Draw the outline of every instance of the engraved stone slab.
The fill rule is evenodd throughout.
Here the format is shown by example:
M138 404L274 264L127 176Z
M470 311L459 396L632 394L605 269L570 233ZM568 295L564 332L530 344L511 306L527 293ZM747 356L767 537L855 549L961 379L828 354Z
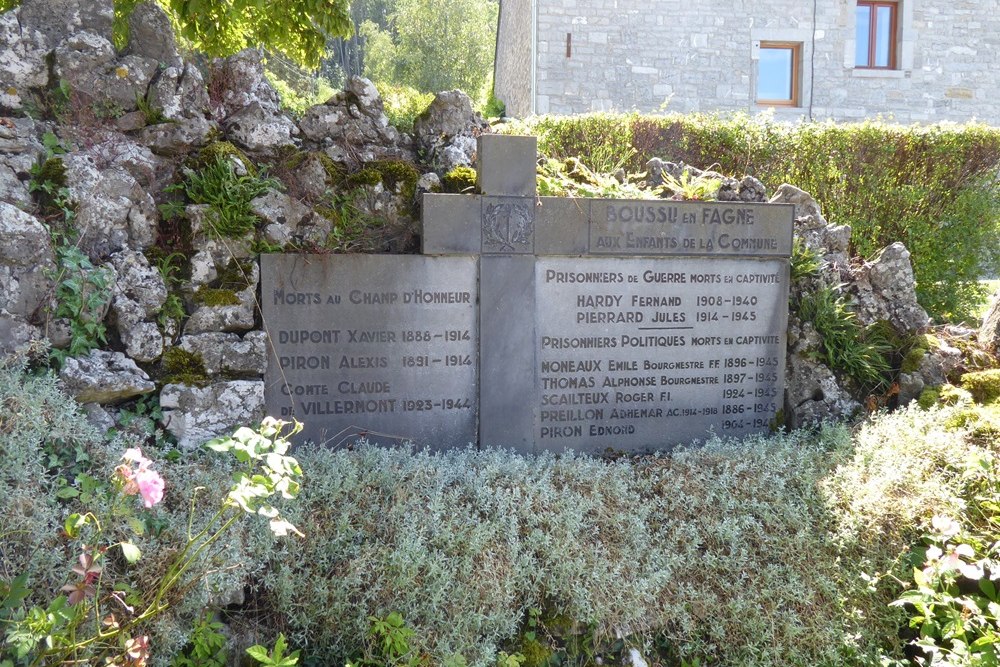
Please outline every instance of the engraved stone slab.
M661 200L616 200L543 197L509 197L424 194L423 250L429 254L474 253L499 254L638 256L724 256L788 257L791 253L793 205L736 202L696 202Z
M519 362L512 372L522 379L522 410L533 414L532 432L511 433L510 425L486 416L495 410L484 386L481 443L539 450L599 452L605 449L644 451L705 438L711 433L736 436L766 430L780 407L785 358L788 264L786 259L604 258L545 257L535 260L533 305L525 319L506 318L512 336L523 337L525 325L533 330L533 347L517 354L534 360L533 378L528 382ZM493 274L483 271L483 314L492 311ZM534 325L525 320L533 314Z
M270 414L297 418L306 425L299 439L334 445L364 436L373 441L392 444L407 440L433 447L460 446L477 440L479 331L477 301L477 258L370 255L266 255L262 256L262 314L271 342L264 401Z
M790 205L751 204L739 202L689 202L654 200L593 200L591 206L589 252L595 254L620 255L699 255L788 257L791 253L792 234Z

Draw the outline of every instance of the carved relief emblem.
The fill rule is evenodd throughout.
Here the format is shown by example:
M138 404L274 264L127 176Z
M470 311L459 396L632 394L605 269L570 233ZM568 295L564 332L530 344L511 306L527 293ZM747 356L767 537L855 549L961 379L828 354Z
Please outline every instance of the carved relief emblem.
M516 253L533 252L534 211L530 201L489 203L483 212L482 225L483 250L490 252L511 252Z

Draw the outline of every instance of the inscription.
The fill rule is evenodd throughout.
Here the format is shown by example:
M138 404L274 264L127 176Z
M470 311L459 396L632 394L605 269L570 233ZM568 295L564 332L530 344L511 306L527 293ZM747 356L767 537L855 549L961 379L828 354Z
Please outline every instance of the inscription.
M593 202L589 250L593 254L630 255L730 255L788 256L791 245L791 230L787 223L787 213L781 207L739 203L706 205L695 202L676 202L664 203L600 200Z
M268 409L305 422L304 438L319 442L362 435L377 441L393 442L407 439L437 447L458 437L475 442L478 380L474 361L478 344L478 321L476 315L476 264L472 258L377 257L303 257L265 255L263 293L272 295L264 304L264 318L269 323L273 354L265 380ZM293 289L302 283L311 286L309 290Z
M540 390L537 409L536 438L546 442L572 441L574 447L636 449L706 437L710 430L721 435L740 435L767 427L778 411L779 378L783 368L782 315L787 297L782 282L786 261L756 261L759 271L747 271L747 262L731 259L713 260L710 272L701 259L672 260L672 270L649 268L651 260L615 258L541 258L536 264L537 371ZM638 216L639 208L616 209L616 214L628 209ZM751 224L752 216L747 215L741 224ZM596 328L600 335L586 335Z

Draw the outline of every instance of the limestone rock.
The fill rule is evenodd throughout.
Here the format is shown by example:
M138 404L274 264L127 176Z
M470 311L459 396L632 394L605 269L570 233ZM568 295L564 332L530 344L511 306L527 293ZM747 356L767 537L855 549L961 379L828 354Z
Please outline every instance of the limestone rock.
M32 199L25 182L20 179L14 169L3 161L0 161L0 201L11 203L21 208L29 208L32 204Z
M105 433L117 425L114 417L102 405L95 403L87 403L82 406L83 412L88 422L93 426L101 433Z
M266 369L267 357L266 348L267 334L262 331L251 331L241 338L236 333L207 333L183 336L180 340L179 347L200 356L209 375L218 375L222 373L248 374L263 375Z
M748 175L741 180L739 186L739 200L745 202L767 202L765 185L757 178Z
M887 320L898 333L913 333L921 330L930 324L930 318L916 300L915 280L910 262L910 254L902 243L897 242L885 248L872 260L853 272L853 282L849 290L856 302L856 310L860 322L865 325Z
M29 324L25 319L14 315L0 308L0 359L8 355L23 352L28 349L31 343L42 338L42 332L39 328Z
M280 108L280 98L265 76L261 52L255 49L246 49L224 59L217 59L212 62L210 70L210 78L213 83L213 94L211 102L211 113L216 119L223 120L254 102L258 103L261 108L269 112L278 112Z
M182 155L203 147L207 144L212 133L218 129L216 124L198 116L193 116L168 123L162 123L146 127L138 134L140 143L150 148L155 154L171 157Z
M249 331L254 326L255 295L254 290L247 289L235 294L240 303L230 306L199 306L191 315L184 327L184 333L189 334L203 333L211 331Z
M159 271L151 267L142 253L126 250L112 256L111 260L118 276L112 293L111 316L129 357L142 362L154 361L163 353L164 339L158 326L150 320L155 317L167 298L167 289Z
M185 334L193 334L209 332L231 332L248 331L254 327L255 302L255 291L248 289L236 293L239 303L235 305L212 306L204 305L198 307L191 315L184 328Z
M114 16L113 0L23 0L20 9L20 20L22 27L37 31L45 36L48 43L53 47L68 36L84 31L94 33L110 41L112 37L112 28Z
M126 328L119 327L119 332L126 347L125 352L130 358L140 362L153 362L163 354L165 343L164 336L156 322L143 321Z
M166 300L167 290L163 277L155 267L150 266L145 256L139 252L126 249L112 256L111 261L116 270L118 277L114 291L114 302L130 301L138 310L139 319L149 319L155 316ZM111 307L113 311L118 307L114 303Z
M93 74L95 70L101 69L115 59L115 50L110 40L99 35L89 32L82 32L69 35L56 47L54 54L54 72L56 76L67 81L75 88L84 84L85 79Z
M76 224L80 230L80 247L94 259L104 258L126 247L145 248L155 243L158 215L154 200L129 172L122 168L112 168L102 171L98 170L94 158L86 154L76 153L63 157L71 197L77 202Z
M251 201L251 207L254 213L267 223L286 225L293 230L308 216L312 213L311 209L284 193L274 190L270 190L265 194Z
M132 397L152 392L156 387L147 374L136 366L135 362L119 352L92 350L87 356L66 359L59 375L67 391L82 403L114 404Z
M441 179L435 172L429 172L421 175L416 184L416 188L418 195L423 193L440 192L441 188Z
M63 41L77 34L89 34L100 40L110 42L112 36L113 0L23 0L19 7L0 15L0 107L20 111L29 93L38 93L49 84L49 53Z
M54 46L40 30L30 25L23 25L21 19L23 7L17 7L0 15L0 110L19 111L23 108L23 98L30 90L43 88L47 84L49 72L44 57Z
M325 103L312 107L306 111L299 123L304 138L317 144L333 161L342 163L353 161L367 162L384 158L413 158L407 138L390 125L378 92L369 80L354 76L349 79L344 90L337 93Z
M192 449L213 438L229 434L238 427L258 423L264 418L264 383L260 381L233 381L217 383L201 388L170 384L164 387L160 396L160 404L163 409L165 428L176 437L181 448Z
M55 259L48 231L39 220L8 203L0 202L0 308L7 311L14 316L26 319L40 307L46 304L51 295L53 285L49 276L55 271Z
M147 101L151 108L158 110L169 120L199 117L203 119L208 112L210 101L204 80L198 68L187 62L182 67L174 66L166 68L152 82L147 95Z
M191 286L195 288L211 283L218 277L220 269L226 267L232 259L246 259L253 255L252 249L253 233L250 232L238 238L221 239L212 229L209 217L210 213L208 205L190 205L185 208L185 213L190 223L197 250L191 257Z
M995 352L1000 352L1000 290L993 295L992 302L984 318L978 334L978 338L980 343Z
M113 120L114 126L119 132L134 132L139 130L146 126L146 121L145 114L139 111L130 111Z
M729 201L733 202L742 201L740 194L741 188L741 183L737 179L723 176L714 172L702 172L702 174L718 174L707 177L712 178L718 178L720 184L715 196L718 201Z
M824 421L842 420L856 414L862 407L849 393L840 386L835 375L826 365L816 359L809 353L820 346L819 336L809 324L799 324L794 322L789 326L788 349L785 377L786 385L784 407L787 423L792 429Z
M145 97L150 83L159 66L158 61L137 55L127 55L116 59L114 47L108 39L91 32L81 32L69 36L56 47L54 59L54 73L59 79L67 81L74 90L96 100L113 102L126 111L136 110L137 106L136 99Z
M24 156L26 163L17 163L23 168L28 169L43 154L43 147L36 137L40 134L40 128L36 122L30 118L3 118L0 124L0 155L6 155L5 161L9 164L10 156ZM1 18L7 15L0 15Z
M145 190L151 189L157 181L158 173L164 169L166 162L163 158L158 157L148 148L137 143L128 137L119 134L111 141L96 144L87 150L86 155L90 156L96 164L106 165L106 168L119 168L125 171Z
M827 224L823 217L819 206L815 199L807 192L789 184L781 184L768 203L776 204L785 203L794 205L794 219L807 218L814 218L817 224Z
M212 332L237 332L248 331L254 327L256 310L256 292L260 272L258 266L254 261L250 275L247 276L248 285L244 290L234 292L239 303L232 305L199 305L185 324L184 333L188 335Z
M427 161L437 172L444 173L457 166L475 166L476 138L481 134L489 131L489 125L478 113L473 110L471 101L466 94L458 90L438 93L428 108L414 121L414 134L417 147L427 156Z
M941 386L948 381L948 376L957 369L962 362L962 354L960 350L939 340L936 345L927 351L917 368L909 372L901 372L898 380L899 388L898 400L900 405L904 405L919 397L924 388Z
M182 60L178 52L172 24L169 17L157 3L147 1L136 5L129 18L129 43L125 53L129 55L136 55L156 61L162 66L179 68L183 66Z
M294 171L292 177L304 200L312 202L318 201L327 195L331 185L326 167L320 157L314 153L310 153Z
M293 121L279 111L265 109L258 101L254 100L244 108L230 115L224 123L224 127L227 137L242 148L252 152L273 154L280 148L295 145L294 137L299 134L299 129Z

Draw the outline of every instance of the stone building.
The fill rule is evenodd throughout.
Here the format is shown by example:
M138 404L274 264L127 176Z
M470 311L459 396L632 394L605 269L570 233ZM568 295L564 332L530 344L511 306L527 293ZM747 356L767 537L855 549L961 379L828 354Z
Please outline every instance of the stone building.
M1000 125L1000 77L1000 0L597 0L501 0L494 90L512 115L620 110L695 112L712 110L758 112L773 108L779 119L853 120L880 115L903 123L977 120Z

